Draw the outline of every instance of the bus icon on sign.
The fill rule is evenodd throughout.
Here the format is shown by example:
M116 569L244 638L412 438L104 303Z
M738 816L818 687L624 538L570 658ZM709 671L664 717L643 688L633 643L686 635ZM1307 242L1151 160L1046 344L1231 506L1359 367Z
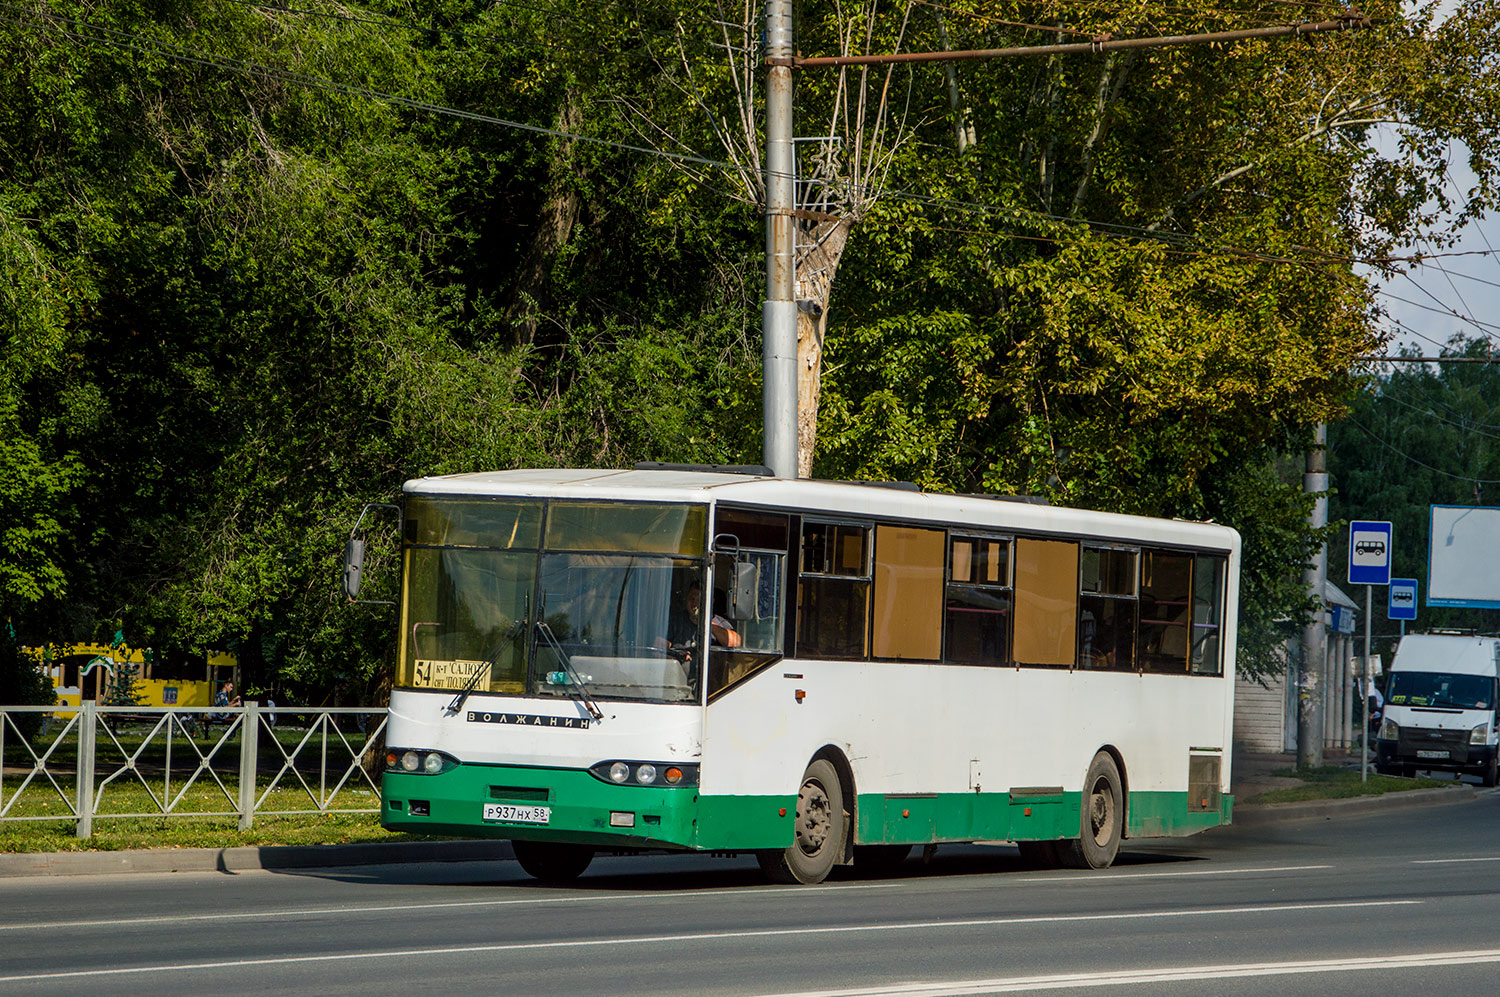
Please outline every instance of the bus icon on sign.
M1386 547L1384 542L1380 540L1363 540L1356 542L1354 549L1356 555L1367 556L1380 557L1384 555L1386 551Z
M1410 589L1400 588L1393 588L1390 594L1390 600L1392 604L1401 605L1408 605L1412 604L1414 598L1414 594Z

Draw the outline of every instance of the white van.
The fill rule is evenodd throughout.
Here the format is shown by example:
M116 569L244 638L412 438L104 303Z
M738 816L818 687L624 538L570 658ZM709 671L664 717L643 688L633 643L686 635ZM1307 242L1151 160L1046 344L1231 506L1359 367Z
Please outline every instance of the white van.
M1479 775L1487 788L1497 785L1497 754L1500 750L1500 715L1496 715L1500 691L1500 638L1453 633L1436 632L1404 636L1399 645L1389 676L1377 750L1376 768L1380 773L1406 775L1418 769L1453 771Z

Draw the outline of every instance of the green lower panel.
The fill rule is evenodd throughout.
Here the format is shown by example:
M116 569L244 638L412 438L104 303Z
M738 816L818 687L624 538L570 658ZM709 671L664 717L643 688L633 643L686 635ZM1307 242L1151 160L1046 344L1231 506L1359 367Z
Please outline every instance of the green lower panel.
M785 848L793 842L797 796L790 795L785 797L761 796L703 796L699 803L699 848L710 851L726 851Z
M1046 840L1079 836L1081 796L1080 792L1025 795L972 793L904 795L863 794L858 797L856 841L860 843L918 844L945 841L1003 840ZM1187 835L1229 822L1233 799L1225 795L1219 811L1189 812L1187 793L1133 793L1128 798L1127 833L1134 837Z
M388 829L438 835L564 841L608 847L728 851L783 848L793 841L796 796L700 796L696 788L622 786L605 783L585 771L469 764L437 775L385 773L382 784L382 822ZM858 797L856 842L913 844L983 840L1044 840L1078 836L1081 794L1027 791L1023 794L865 794ZM1184 835L1229 822L1233 799L1223 795L1218 811L1189 811L1187 793L1142 792L1129 795L1126 832L1133 837ZM547 806L550 820L544 825L485 821L482 811L486 803ZM630 814L634 826L619 826L611 816Z
M696 787L647 787L606 784L585 771L467 764L437 775L386 772L382 781L382 825L392 830L452 836L565 841L609 847L696 848L698 799ZM487 802L549 807L549 821L544 825L484 821L483 808ZM611 821L614 814L632 814L633 826L619 826Z
M1127 820L1127 833L1133 837L1178 836L1193 834L1208 828L1230 823L1234 798L1227 794L1223 795L1216 810L1190 810L1188 793L1154 792L1130 793Z

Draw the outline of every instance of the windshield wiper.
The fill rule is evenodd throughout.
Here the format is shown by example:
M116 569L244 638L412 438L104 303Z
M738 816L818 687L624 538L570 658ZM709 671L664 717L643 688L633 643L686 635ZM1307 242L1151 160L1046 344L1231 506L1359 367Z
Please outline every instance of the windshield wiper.
M586 708L595 720L603 720L603 713L594 701L582 677L575 668L567 654L545 621L538 621L536 625L537 633L541 635L561 661L570 681L564 684Z
M445 715L452 716L459 712L464 702L476 687L481 677L492 672L494 665L498 662L517 636L524 632L526 625L524 619L513 623L492 652L486 657L482 665L474 671L467 683L447 706L444 711Z

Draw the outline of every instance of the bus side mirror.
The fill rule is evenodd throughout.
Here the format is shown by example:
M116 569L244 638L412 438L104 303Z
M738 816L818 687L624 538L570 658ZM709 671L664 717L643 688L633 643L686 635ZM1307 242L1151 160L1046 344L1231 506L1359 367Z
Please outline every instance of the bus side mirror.
M761 618L758 611L759 571L758 565L749 561L737 561L734 565L734 576L733 585L730 595L730 618L737 621L757 621Z
M366 542L351 536L345 545L342 583L344 592L350 601L356 601L362 584L362 573Z

